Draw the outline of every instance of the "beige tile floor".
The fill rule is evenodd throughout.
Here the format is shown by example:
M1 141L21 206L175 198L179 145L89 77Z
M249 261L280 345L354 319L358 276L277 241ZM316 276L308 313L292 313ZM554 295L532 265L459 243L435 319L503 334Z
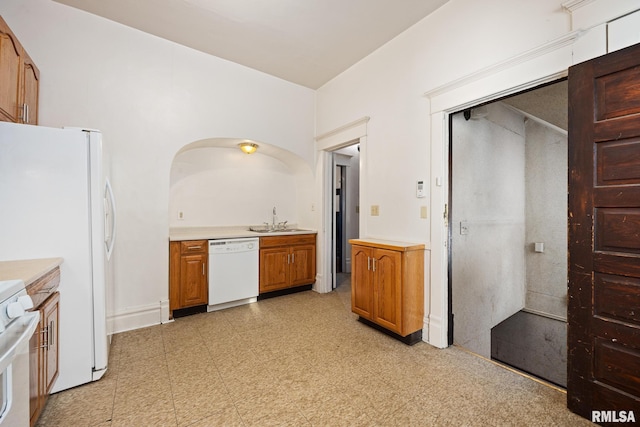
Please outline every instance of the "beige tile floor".
M226 310L181 318L172 323L119 334L112 341L109 372L99 381L52 395L39 421L38 426L418 426L525 426L577 426L591 424L567 411L565 394L457 348L437 349L423 342L410 347L360 323L350 311L349 286L348 282L336 292L323 295L308 291Z

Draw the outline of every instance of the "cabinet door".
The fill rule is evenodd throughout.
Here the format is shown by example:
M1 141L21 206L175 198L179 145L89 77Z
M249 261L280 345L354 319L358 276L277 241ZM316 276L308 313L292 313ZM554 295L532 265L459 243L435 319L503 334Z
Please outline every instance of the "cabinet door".
M352 296L351 300L352 306L352 311L362 317L371 320L373 317L373 295L372 280L371 259L373 254L373 250L369 248L354 245L352 248L352 265L351 288Z
M180 306L181 308L204 304L208 303L207 276L207 254L194 254L192 255L184 255L181 257L180 280Z
M41 317L38 325L29 343L29 384L30 406L30 413L31 425L34 425L40 412L41 402L44 390L43 379L44 375L42 371L44 350L42 347L43 339L43 325L44 319Z
M33 125L37 125L38 121L38 104L39 82L39 71L29 57L25 57L23 68L23 82L22 87L23 91L22 96L23 102L27 107L22 122Z
M57 292L46 301L42 309L42 316L44 320L44 327L47 329L45 347L44 345L45 355L44 365L45 365L44 375L45 393L49 394L52 387L58 375L58 363L59 345L58 341L59 299L59 293Z
M260 293L287 288L289 285L289 268L288 261L290 255L288 247L277 247L273 248L260 249L260 258L259 262L260 268Z
M10 35L6 33L2 33L2 28L0 28L0 120L7 121L18 122L20 118L18 114L19 110L20 90L20 50L18 46Z
M315 282L315 245L297 245L291 247L290 256L290 262L289 266L290 270L290 286L307 285Z
M380 325L394 332L401 333L402 326L401 322L402 316L402 257L400 252L383 249L376 249L374 252L374 260L372 268L374 272L374 321Z

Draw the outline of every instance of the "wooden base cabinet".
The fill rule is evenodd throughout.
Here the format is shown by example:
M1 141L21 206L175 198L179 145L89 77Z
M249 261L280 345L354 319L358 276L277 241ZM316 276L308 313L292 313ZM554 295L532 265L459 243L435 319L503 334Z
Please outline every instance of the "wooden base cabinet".
M58 340L59 304L60 296L59 292L55 292L38 307L40 314L40 322L30 341L30 412L31 426L35 424L41 412L45 405L54 383L58 376L58 363L59 345Z
M260 237L259 272L259 290L261 294L315 283L316 269L316 234L304 234L302 235L288 235L264 237Z
M170 306L171 318L173 310L208 304L208 240L194 240L192 241L174 241L170 242L170 267L169 265Z
M8 121L17 123L38 124L38 107L39 71L29 56L4 20L0 16L0 121Z
M424 300L424 245L376 240L354 239L349 241L352 245L352 276L351 280L352 298L352 311L364 319L402 337L421 331L423 326Z

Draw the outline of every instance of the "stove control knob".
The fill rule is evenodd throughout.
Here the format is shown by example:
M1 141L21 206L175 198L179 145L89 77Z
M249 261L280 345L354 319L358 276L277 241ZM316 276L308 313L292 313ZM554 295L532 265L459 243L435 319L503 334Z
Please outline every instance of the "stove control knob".
M34 306L32 299L29 295L21 295L23 296L19 296L17 301L20 303L24 310L29 310L35 307Z
M14 301L7 306L7 316L11 319L13 319L24 315L25 311L22 305L19 301Z

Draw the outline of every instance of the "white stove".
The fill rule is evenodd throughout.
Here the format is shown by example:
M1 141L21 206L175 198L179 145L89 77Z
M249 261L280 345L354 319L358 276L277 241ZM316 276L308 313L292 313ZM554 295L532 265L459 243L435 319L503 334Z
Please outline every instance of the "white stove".
M33 303L26 291L24 282L20 280L10 280L8 281L0 281L0 426L28 427L30 422L29 399L29 342L39 322L39 312L26 312L33 307Z

